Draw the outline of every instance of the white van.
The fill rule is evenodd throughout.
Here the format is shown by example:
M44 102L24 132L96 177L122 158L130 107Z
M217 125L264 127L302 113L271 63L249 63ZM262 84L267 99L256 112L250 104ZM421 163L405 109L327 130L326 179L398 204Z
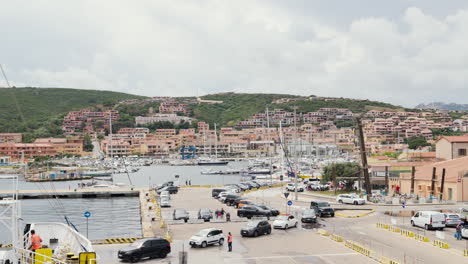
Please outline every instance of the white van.
M443 230L445 226L445 215L442 213L434 211L419 211L411 218L411 222L412 226L417 226L425 228L427 230L432 229L436 229Z

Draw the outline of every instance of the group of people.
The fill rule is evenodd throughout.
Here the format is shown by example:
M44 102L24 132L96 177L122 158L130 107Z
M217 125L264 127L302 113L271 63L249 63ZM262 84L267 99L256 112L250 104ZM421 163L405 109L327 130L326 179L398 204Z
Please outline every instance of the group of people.
M225 213L226 215L226 220L229 221L230 221L230 213L225 211L223 208L220 210L216 209L214 213L216 218L222 218L220 219L224 218Z

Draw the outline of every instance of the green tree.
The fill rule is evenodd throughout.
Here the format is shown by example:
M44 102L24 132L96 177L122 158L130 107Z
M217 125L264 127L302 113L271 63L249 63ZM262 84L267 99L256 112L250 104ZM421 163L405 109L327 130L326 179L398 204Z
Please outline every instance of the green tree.
M358 178L358 172L360 171L360 167L358 163L352 162L345 162L341 163L337 163L329 165L324 167L324 171L322 179L322 183L333 181L333 167L335 171L337 179L337 182L343 182L345 186L345 190L352 190L355 182ZM346 179L338 179L341 177L346 177Z
M412 137L410 138L405 140L408 145L409 149L416 149L420 147L430 146L431 144L427 142L427 140L423 137Z
M87 134L85 134L84 137L84 150L87 152L89 152L93 151L94 145L92 143L91 137Z

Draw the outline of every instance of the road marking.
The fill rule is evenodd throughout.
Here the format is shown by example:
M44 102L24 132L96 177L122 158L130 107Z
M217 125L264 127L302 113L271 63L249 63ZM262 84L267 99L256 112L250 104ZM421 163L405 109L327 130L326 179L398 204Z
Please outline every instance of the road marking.
M231 258L228 260L254 260L259 259L257 260L265 259L269 259L288 258L307 257L328 257L339 256L343 256L362 255L358 253L335 253L333 254L325 254L305 255L297 255L289 256L291 255L275 256L255 257L235 258Z

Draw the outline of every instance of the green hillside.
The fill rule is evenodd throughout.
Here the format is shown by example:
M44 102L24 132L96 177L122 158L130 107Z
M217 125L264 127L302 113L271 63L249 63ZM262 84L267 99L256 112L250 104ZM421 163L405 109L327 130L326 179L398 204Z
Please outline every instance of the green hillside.
M380 102L365 100L355 100L343 98L329 98L311 97L315 99L310 101L309 97L305 97L289 95L275 94L240 94L229 93L223 94L208 95L201 98L203 99L210 100L222 100L223 104L202 104L192 105L193 117L199 120L207 122L211 124L215 122L224 126L233 126L238 122L251 116L256 113L265 111L267 107L271 110L278 108L293 111L294 106L298 107L298 112L310 112L315 111L321 108L329 107L334 108L347 108L356 113L368 111L372 109L383 110L391 110L396 111L405 110L402 107ZM273 100L281 99L282 98L299 98L300 100L279 104L272 104Z
M121 100L144 97L109 91L87 90L56 88L0 88L0 132L5 133L24 132L26 138L44 136L56 136L61 134L60 126L61 124L61 119L67 112L101 104L108 105L112 105ZM21 111L24 121L22 121L21 115L17 108ZM18 104L16 106L15 97Z

